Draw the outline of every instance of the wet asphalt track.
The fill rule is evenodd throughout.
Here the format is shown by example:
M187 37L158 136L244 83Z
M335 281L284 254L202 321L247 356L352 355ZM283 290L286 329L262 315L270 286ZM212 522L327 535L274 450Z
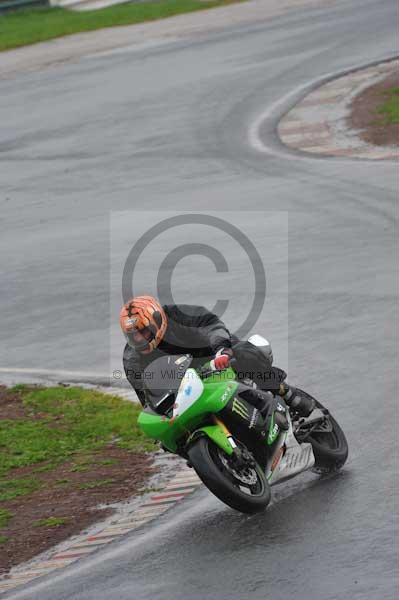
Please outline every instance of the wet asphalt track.
M228 598L327 600L347 598L397 600L399 552L397 502L398 448L398 354L399 286L398 269L399 163L293 158L282 153L269 122L265 128L265 142L279 154L260 154L248 144L248 129L259 114L295 88L321 75L399 52L397 1L345 1L323 9L294 12L269 22L152 51L118 53L0 82L1 253L2 257L1 338L0 362L3 366L105 371L109 368L109 210L152 210L155 224L160 210L243 210L248 221L251 211L288 211L289 224L289 377L328 403L347 434L352 452L346 468L338 476L322 481L309 474L277 489L273 504L265 514L249 518L227 509L203 489L158 522L161 526L144 529L61 574L24 591L10 593L9 597L48 600ZM258 329L266 330L279 348L279 331L270 315L262 316ZM187 291L195 284L189 270L179 285ZM262 238L262 220L253 219L253 227Z

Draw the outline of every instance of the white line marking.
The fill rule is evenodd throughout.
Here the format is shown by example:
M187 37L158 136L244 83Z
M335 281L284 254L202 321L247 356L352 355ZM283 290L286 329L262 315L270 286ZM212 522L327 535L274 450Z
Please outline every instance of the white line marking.
M129 517L130 519L135 518L142 518L156 515L161 513L166 510L165 507L161 507L156 505L152 506L148 506L145 508L141 509L140 507L133 513L131 517ZM121 522L123 521L119 521L117 522Z
M165 491L174 491L176 492L181 491L186 493L189 491L193 491L197 488L195 486L194 488L192 483L186 483L188 484L184 484L170 485L165 487Z
M95 549L98 545L99 546L109 543L108 542L107 540L98 540L96 541L80 542L75 545L74 548L79 549L77 548L82 548L86 547Z
M195 474L196 475L186 476L177 476L171 480L170 484L181 484L181 485L199 482L201 481L197 475Z
M68 547L68 550L64 552L59 552L56 556L62 555L62 556L66 558L70 555L74 555L82 554L82 556L87 553L89 553L97 549L93 546L88 546L84 548L75 546L70 546L72 547Z
M139 522L134 523L136 524L131 524L130 526L116 527L110 527L105 530L104 529L104 533L109 533L117 535L119 535L127 533L134 529L135 529L139 526Z

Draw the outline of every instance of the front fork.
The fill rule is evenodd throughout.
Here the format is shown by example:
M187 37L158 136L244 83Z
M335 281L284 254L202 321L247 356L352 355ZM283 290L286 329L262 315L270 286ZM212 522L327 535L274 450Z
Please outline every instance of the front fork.
M225 434L229 444L233 450L233 452L238 448L231 433L226 426L216 415L212 415L212 419L215 425L217 425L223 432Z
M228 429L224 422L219 419L216 415L212 415L212 419L215 425L221 429L225 435L233 451L231 457L233 461L236 468L244 467L249 465L251 466L255 466L255 462L252 457L244 448L244 453L241 449L236 443L231 433Z

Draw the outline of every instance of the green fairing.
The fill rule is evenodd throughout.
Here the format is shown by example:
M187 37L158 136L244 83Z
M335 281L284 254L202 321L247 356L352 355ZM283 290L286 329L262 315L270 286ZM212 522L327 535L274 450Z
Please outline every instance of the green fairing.
M235 373L231 368L221 372L218 372L203 380L203 391L200 397L187 409L179 416L172 418L156 414L148 409L141 412L138 419L138 424L146 435L159 441L172 452L176 452L180 438L186 439L198 429L210 436L223 450L230 454L232 450L226 436L218 426L207 426L201 427L206 421L209 415L218 413L224 408L237 389L238 383L234 381Z
M221 430L219 426L215 425L211 425L209 426L205 426L197 429L194 435L197 436L197 433L201 431L207 435L211 439L223 450L229 455L233 455L233 449L229 442L227 437L225 433Z

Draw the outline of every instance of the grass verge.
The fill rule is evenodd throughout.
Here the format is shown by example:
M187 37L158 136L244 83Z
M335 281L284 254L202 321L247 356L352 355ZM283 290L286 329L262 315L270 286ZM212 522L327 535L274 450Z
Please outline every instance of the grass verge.
M114 479L105 479L103 480L95 480L87 483L83 483L79 485L80 490L81 489L93 489L104 486L110 485L114 483Z
M37 474L51 472L61 464L72 459L74 464L69 471L90 471L95 458L90 454L110 444L122 449L137 452L146 452L154 449L153 443L145 437L136 424L139 407L116 396L109 396L89 389L59 387L34 389L22 386L9 389L9 395L19 400L20 412L15 419L2 418L0 422L0 503L30 494L40 488L41 481ZM118 464L114 459L101 459L99 464L104 465ZM55 480L56 485L67 484L69 480ZM34 467L26 474L26 467ZM3 519L0 506L0 524Z
M382 105L377 109L378 114L382 116L383 125L399 124L399 87L395 87L391 89L384 91L384 95L386 98Z
M0 50L6 50L80 32L86 32L110 27L134 24L160 19L176 15L246 1L244 0L156 0L158 1L134 4L122 4L95 11L76 12L59 8L38 8L27 10L22 10L2 15L0 21Z
M50 518L45 518L37 520L38 521L33 522L33 526L36 527L56 527L67 524L68 518L64 517L48 517Z
M118 447L133 451L144 452L153 449L153 444L138 428L136 422L140 408L118 397L102 394L97 391L62 387L32 389L19 386L10 390L10 395L16 395L20 402L22 413L19 418L9 419L5 418L0 421L0 500L10 499L29 491L37 486L38 478L19 478L7 479L8 475L13 469L36 465L36 472L49 471L62 462L77 454L81 455L75 468L89 468L90 460L84 455L113 442Z
M76 387L60 387L46 388L19 386L12 388L0 387L0 545L0 574L17 564L82 530L113 512L110 505L137 495L153 474L152 459L148 452L155 450L154 443L143 435L136 423L141 407L118 397Z
M12 517L13 515L8 510L0 508L0 527L3 528L7 525L9 521Z

